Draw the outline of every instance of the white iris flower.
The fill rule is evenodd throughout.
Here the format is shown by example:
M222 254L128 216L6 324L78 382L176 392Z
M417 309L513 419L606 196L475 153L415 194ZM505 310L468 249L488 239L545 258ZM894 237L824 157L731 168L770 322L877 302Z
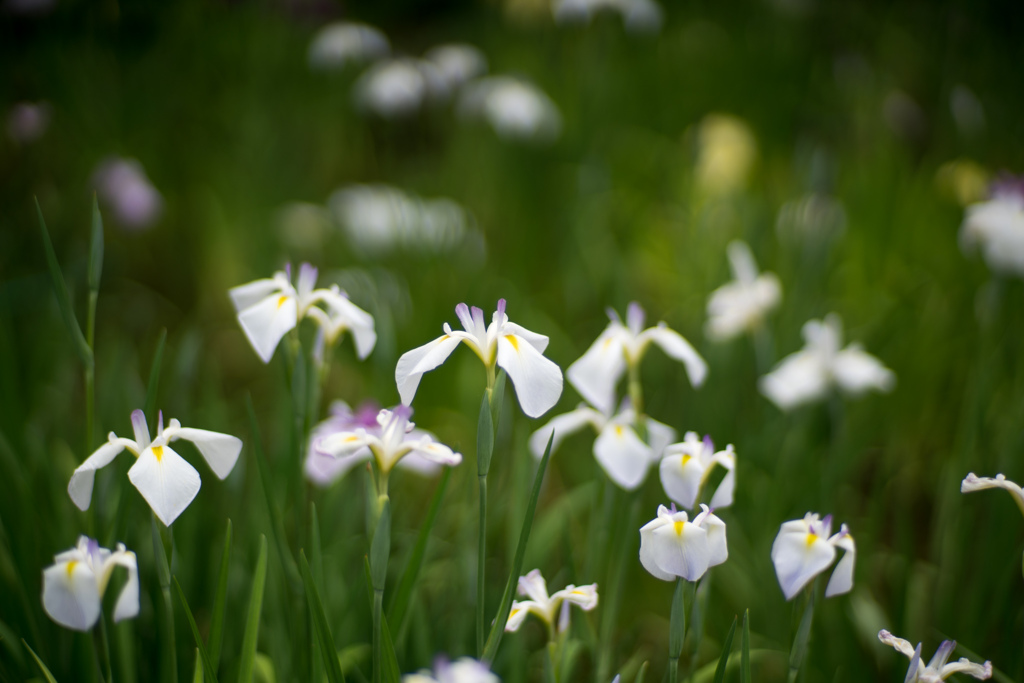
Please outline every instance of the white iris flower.
M234 436L201 429L183 428L177 419L171 419L168 428L164 428L161 412L156 435L151 441L146 419L142 410L136 410L130 415L135 439L121 438L111 431L106 443L89 456L74 472L68 486L69 495L75 504L84 512L90 505L96 470L106 466L125 448L138 459L128 472L129 480L136 487L158 517L166 526L170 526L187 507L198 493L201 483L198 472L170 447L170 443L178 439L191 440L219 479L225 479L234 467L242 447L242 441Z
M728 246L728 255L734 280L711 292L707 306L708 320L706 326L706 335L711 339L718 341L728 340L746 332L751 332L760 327L768 313L777 307L781 299L781 286L777 277L771 273L759 274L756 263L748 246L743 241L733 241Z
M961 488L961 493L967 493L986 489L997 488L1001 488L1007 490L1012 496L1015 502L1024 514L1024 492L1018 484L1009 480L1002 474L997 474L996 478L982 477L978 477L972 472L962 481Z
M727 472L711 498L710 507L716 509L732 505L735 486L735 454L732 444L728 445L725 450L716 452L709 436L701 440L695 432L687 432L683 442L667 446L660 464L660 478L665 491L672 500L688 509L694 508L700 494L716 465L723 467Z
M760 391L781 409L786 410L825 398L834 386L851 395L858 395L869 390L890 391L895 384L896 376L876 358L863 350L859 344L853 343L842 349L842 322L836 314L828 314L824 320L811 320L804 324L802 333L806 343L804 349L784 358L771 372L761 378L759 384Z
M707 373L707 364L685 338L662 323L643 330L645 312L636 302L629 305L627 313L627 324L623 323L616 312L609 308L608 314L611 322L587 351L567 369L566 376L581 395L602 413L610 414L614 406L616 385L627 369L638 365L652 342L661 347L668 356L683 363L693 386L698 387L702 384Z
M989 201L972 204L967 207L960 234L961 245L967 250L977 245L981 248L985 261L992 270L1003 274L1024 276L1024 181L1011 177L995 184Z
M99 546L98 542L83 535L79 538L76 548L55 555L55 564L43 570L43 590L42 599L45 612L58 624L74 630L85 631L91 629L100 616L103 597L114 569L121 566L127 570L128 578L116 603L113 618L115 623L128 618L134 618L139 613L139 587L136 555L120 543L114 552Z
M441 365L460 343L465 343L482 360L488 373L489 387L493 384L495 365L505 370L512 382L524 413L530 417L539 417L553 407L561 395L563 382L561 370L556 364L542 355L548 344L548 337L530 331L510 321L505 313L506 300L500 299L489 325L485 326L483 311L476 307L471 308L462 302L454 309L465 331L453 330L446 322L443 327L444 334L431 342L402 354L396 367L396 381L403 405L411 404L423 374Z
M626 400L617 415L607 415L584 404L569 412L554 417L543 427L534 432L529 439L529 446L535 457L540 459L553 433L552 454L565 438L589 425L598 433L593 449L596 460L615 484L626 490L634 490L642 484L646 477L649 467L660 459L665 447L676 438L676 431L671 427L648 417L644 418L650 444L643 442L634 427L637 418L633 409Z
M531 599L513 602L505 630L507 632L516 632L529 613L535 614L545 623L550 633L563 632L568 628L568 612L570 604L574 604L586 611L594 610L598 603L597 583L578 587L571 584L549 596L545 580L539 569L535 569L518 579L518 593Z
M992 677L992 665L990 661L980 664L974 663L965 658L946 664L956 645L956 641L943 641L928 664L924 665L921 660L922 645L919 643L915 649L908 641L894 636L886 630L881 630L877 636L881 642L892 647L910 659L910 665L905 679L905 683L938 683L957 673L964 673L982 681Z
M407 674L402 677L402 683L500 683L500 678L490 671L485 663L464 656L455 662L451 662L440 656L435 662L433 672L425 670L415 674Z
M792 599L816 576L831 566L836 556L836 547L846 551L836 567L825 590L825 597L846 593L852 589L856 550L854 541L844 523L835 535L831 535L832 518L830 514L821 520L818 514L807 513L803 519L783 523L774 542L771 555L780 584L787 600Z
M660 505L655 519L640 529L641 541L639 556L644 568L656 578L667 581L674 581L678 576L690 581L698 581L710 567L723 563L728 557L725 523L705 505L701 505L702 511L690 521L687 513Z
M329 289L315 289L318 271L308 263L303 263L300 268L297 285L292 286L290 266L268 278L232 288L229 293L238 314L238 320L246 336L263 362L268 363L281 339L299 323L303 317L310 317L320 325L326 341L332 343L346 330L351 331L359 358L366 359L377 341L372 316L349 301L348 296L335 286Z

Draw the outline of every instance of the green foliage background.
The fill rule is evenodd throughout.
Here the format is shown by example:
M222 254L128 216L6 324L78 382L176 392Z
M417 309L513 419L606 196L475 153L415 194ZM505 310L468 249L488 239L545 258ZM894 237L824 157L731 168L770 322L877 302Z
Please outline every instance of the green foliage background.
M188 445L181 450L201 471L203 490L175 525L173 567L203 634L208 631L227 518L234 525L221 679L235 676L260 535L270 531L245 412L246 394L254 400L288 543L295 553L310 540L307 500L315 500L323 546L322 599L351 681L369 678L369 607L363 575L366 482L360 471L322 492L299 482L291 400L280 356L265 368L246 343L226 294L229 287L269 275L286 261L310 260L376 316L379 345L364 364L342 343L321 401L397 403L393 374L398 355L435 337L459 301L489 310L504 296L512 320L552 338L547 355L565 369L604 328L606 305L622 312L632 299L692 341L710 363L708 383L694 392L682 368L654 350L642 368L649 414L680 431L694 430L736 445L739 465L737 503L721 514L728 524L730 561L709 573L702 639L689 641L683 671L715 662L732 618L749 608L755 650L754 680L781 680L798 613L782 599L768 553L780 523L814 509L849 524L859 549L854 592L819 603L805 673L806 681L902 680L907 662L874 636L884 626L931 652L943 637L955 638L1012 679L1024 676L1021 560L1023 523L1009 495L960 495L959 482L968 471L1024 479L1024 372L1020 351L1024 289L1019 280L994 278L976 254L964 256L956 241L963 210L936 185L936 169L950 159L969 156L991 170L1024 171L1020 78L1024 16L1014 3L807 3L796 12L765 2L665 3L666 26L653 38L626 35L617 16L603 15L587 27L558 28L547 18L517 23L497 5L475 3L65 2L45 18L0 16L0 104L46 98L54 109L48 133L34 145L0 147L0 680L39 677L22 637L62 681L99 679L90 638L53 625L40 608L41 570L83 532L137 550L143 584L141 615L111 629L116 680L153 680L167 668L148 510L126 478L127 456L99 474L91 513L79 513L65 493L71 471L87 454L81 369L57 310L30 201L38 196L80 319L84 319L92 168L111 152L138 158L166 202L162 219L148 232L123 231L108 217L96 336L97 435L128 432L130 411L142 406L158 336L167 329L157 405L183 424L237 434L247 443L235 472L220 483ZM512 145L442 109L399 124L365 119L350 104L355 71L327 74L310 71L305 52L316 28L333 16L369 20L386 31L399 52L418 54L438 42L469 41L484 50L493 73L518 72L538 82L563 112L563 136L551 146ZM613 586L588 572L595 553L628 539L621 607L608 653L613 673L650 660L649 681L664 671L672 587L649 576L635 560L638 529L666 499L653 472L635 503L616 494L614 525L601 527L604 477L592 458L590 436L577 436L552 457L524 569L540 567L552 587L601 581L602 605L592 614L574 613L574 637L583 643L573 679L595 676L597 635ZM758 371L749 339L713 346L702 334L706 296L728 278L725 244L741 237L783 282L784 304L772 320L775 359L799 349L802 322L836 310L856 339L898 374L895 392L781 413L755 390ZM414 420L467 456L451 481L432 537L407 632L396 637L403 672L430 665L436 653L472 654L475 595L475 428L484 375L472 354L461 350L421 383ZM279 212L290 201L321 203L341 184L386 182L429 197L451 196L473 214L487 253L438 257L406 252L371 261L358 259L335 228L315 247L299 245L280 229ZM534 467L524 444L537 423L523 416L509 393L491 475L488 611L495 610L511 561ZM273 544L257 648L280 681L309 680L313 634ZM758 160L745 190L713 199L695 190L696 126L711 111L745 119L757 138ZM813 256L777 239L778 208L812 191L833 195L845 204L848 228L831 249ZM436 482L401 474L393 477L392 587L410 550ZM507 681L538 680L543 676L543 632L535 622L505 640L494 669ZM971 136L956 128L948 101L956 84L968 85L985 108L985 129ZM913 98L920 112L902 131L887 124L884 102L897 89ZM191 635L179 611L176 655L181 678L195 663ZM580 400L568 383L556 414Z

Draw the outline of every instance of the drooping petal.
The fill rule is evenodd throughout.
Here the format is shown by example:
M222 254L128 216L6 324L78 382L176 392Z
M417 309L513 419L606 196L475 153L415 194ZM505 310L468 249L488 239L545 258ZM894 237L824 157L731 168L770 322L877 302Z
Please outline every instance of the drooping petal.
M347 329L351 331L359 360L363 360L373 351L377 338L374 319L372 315L354 304L346 297L336 290L321 290L326 292L324 299L330 310L336 324L340 323L343 329Z
M944 665L940 672L940 679L944 680L956 673L963 673L980 680L986 680L991 678L993 674L993 670L991 662L987 661L982 664L974 663L965 658L961 658L956 662Z
M424 373L441 365L454 350L461 340L451 334L446 334L422 346L406 352L398 360L395 373L396 382L402 403L406 405L410 405L414 397L421 378Z
M582 397L604 414L611 414L615 406L615 387L626 368L622 336L624 329L621 323L612 322L602 333L586 352L567 369L566 377Z
M234 436L202 429L188 428L179 428L172 438L179 438L192 442L196 447L219 479L224 480L232 470L236 463L243 445L241 439Z
M661 518L656 518L640 529L641 542L640 546L639 555L640 560L645 569L656 578L665 581L674 581L676 576L666 571L662 570L656 560L655 552L655 548L658 542L654 537L654 532L666 524Z
M808 583L831 564L835 557L835 549L826 540L813 533L801 531L783 531L775 539L771 554L779 582L787 600L791 599Z
M590 611L597 607L599 598L597 591L597 583L581 586L570 585L551 596L552 601L563 601L574 604L578 606L585 611Z
M828 374L819 354L805 349L784 358L771 372L761 378L759 382L759 390L780 409L786 411L799 405L824 398L827 394L829 386Z
M512 382L524 413L530 417L538 418L553 407L561 396L563 385L562 372L558 365L544 356L524 338L508 334L499 337L497 341L497 364L505 370Z
M314 442L314 449L329 456L338 457L344 457L358 452L373 445L379 444L380 440L362 428L358 428L352 431L340 431L321 438Z
M713 461L726 469L726 473L712 497L709 507L716 509L727 507L733 503L736 473L735 468L735 454L731 443L724 451L720 451L713 456Z
M590 425L599 430L604 424L605 420L604 416L592 409L582 405L574 410L554 417L543 427L534 432L529 438L529 448L536 458L541 458L549 440L553 437L551 450L553 454L565 438Z
M712 567L724 563L728 558L728 552L725 522L712 513L707 505L702 505L703 512L694 519L694 523L704 529L707 533L709 552L709 559L708 566Z
M689 581L696 581L707 571L711 557L711 551L706 530L690 522L676 521L669 525L665 525L655 530L652 535L653 548L655 561L660 569L675 576L679 576Z
M631 426L615 423L609 423L603 428L594 445L595 458L611 479L620 487L626 490L633 490L640 486L646 477L650 462L650 447L642 441Z
M125 550L124 544L120 544L117 552L112 554L105 564L121 566L127 569L128 575L127 580L116 603L113 618L115 623L128 618L133 618L139 614L139 585L136 553Z
M961 488L961 493L966 493L993 488L1002 488L1006 490L1010 493L1021 510L1024 514L1024 490L1017 484L1009 480L1002 474L997 474L996 478L982 477L978 477L972 472L962 481Z
M505 628L505 632L516 632L519 628L529 613L529 609L523 605L520 601L513 601L513 602Z
M519 336L525 340L539 352L542 353L546 350L549 342L548 336L533 332L517 324L510 322L506 322L502 327L501 334Z
M129 445L135 447L135 442L125 439L119 439L111 431L108 442L100 447L76 468L68 485L68 492L72 500L79 509L84 511L89 508L94 485L95 471L109 464L122 451Z
M437 462L421 455L416 451L412 451L400 460L395 466L409 471L423 477L433 477L441 470L442 466Z
M273 278L265 278L229 289L229 295L235 308L236 312L240 312L271 296L281 291L281 282Z
M296 326L298 310L295 296L278 295L268 297L239 312L238 319L243 331L259 357L265 363L269 363L278 344L285 334Z
M546 607L550 600L546 585L546 582L539 569L535 569L518 578L518 594L527 596L533 601Z
M829 542L845 551L843 556L837 564L830 579L825 591L825 598L849 592L853 586L856 549L854 541L844 525L841 531Z
M643 348L649 341L657 344L670 357L683 363L691 383L696 389L701 386L707 374L707 364L688 341L677 332L669 328L662 322L658 326L649 328L641 333L638 338L638 347Z
M673 453L664 457L661 461L659 467L660 478L664 489L669 498L685 508L692 509L695 505L704 473L704 468L699 458L686 453Z
M887 392L894 387L896 380L895 374L881 363L878 359L862 350L859 345L852 344L836 355L832 370L839 387L848 393L855 395L871 390Z
M350 454L339 456L333 456L314 448L309 449L304 466L304 470L307 478L316 484L323 487L329 486L341 478L354 467L370 458L372 453L369 448L365 446ZM411 458L401 460L403 464Z
M156 515L166 526L170 526L187 507L196 496L201 486L201 482L198 472L168 446L152 446L144 451L128 472L129 479L146 500Z
M425 436L413 445L413 450L406 457L414 453L425 459L438 464L446 466L454 466L462 463L462 455L454 451L444 444L434 441L429 437Z
M87 631L92 627L100 616L101 602L96 575L86 562L73 560L65 562L60 562L43 570L43 590L42 599L45 612L58 624L74 630Z
M892 647L909 658L913 657L914 653L914 648L909 641L896 637L888 631L884 629L878 633L878 637L881 642Z

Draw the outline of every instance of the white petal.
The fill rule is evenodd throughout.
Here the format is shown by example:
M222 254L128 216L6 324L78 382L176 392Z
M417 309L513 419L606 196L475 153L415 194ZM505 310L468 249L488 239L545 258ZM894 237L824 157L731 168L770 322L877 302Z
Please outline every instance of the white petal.
M435 461L422 456L416 451L412 451L398 461L396 467L406 470L423 477L432 477L438 474L442 467L439 463Z
M228 476L237 462L242 446L242 441L234 436L201 429L187 428L182 428L175 431L174 438L180 438L194 443L217 477L222 480Z
M83 462L74 472L68 485L68 492L72 500L79 509L83 511L89 509L94 483L95 471L107 465L129 444L135 444L126 439L118 439L111 433L112 440L100 447Z
M543 427L534 432L529 438L529 447L535 458L541 458L549 440L554 433L551 450L553 454L565 438L579 431L588 425L592 425L596 429L600 429L605 421L605 417L593 409L582 406L574 410L554 417Z
M1024 513L1024 491L1018 484L1005 478L1004 474L997 474L996 478L982 477L978 477L972 472L962 481L961 488L961 493L966 493L993 488L1002 488L1006 490L1013 496L1015 501Z
M690 581L696 581L707 571L711 555L707 531L692 523L678 521L670 525L664 525L653 532L652 538L655 561L661 570Z
M631 426L609 423L602 430L594 445L594 453L598 462L612 480L620 487L626 490L633 490L640 486L646 477L651 458L650 447L641 440Z
M834 545L845 550L844 554L837 565L826 588L825 597L829 597L849 592L852 588L856 551L853 538L843 530L833 542Z
M505 627L505 632L513 632L517 631L529 613L529 610L523 607L519 601L514 601L510 611L508 620Z
M358 428L353 431L340 431L318 439L314 444L314 448L324 454L335 457L342 457L350 455L369 447L373 444L379 444L379 439L367 433L365 429Z
M909 641L896 637L888 631L883 629L878 633L878 637L881 642L892 647L909 658L912 658L914 654L914 648Z
M428 437L425 437L416 443L410 454L414 453L427 460L445 466L454 466L462 463L462 455L454 451L446 445L432 440Z
M639 335L638 344L642 349L648 342L653 342L662 348L666 355L683 363L691 383L696 388L701 386L707 374L707 364L687 340L663 323L655 327L649 328Z
M725 562L728 558L726 527L725 523L711 512L706 505L702 505L703 513L694 519L694 523L706 530L709 549L709 567L716 566Z
M735 454L732 445L729 445L725 451L720 451L714 455L713 459L715 463L725 468L727 472L715 492L709 504L711 508L716 509L730 506L733 502L736 472L735 471Z
M833 366L833 373L840 387L845 391L852 394L858 394L869 390L888 391L892 389L895 384L896 378L894 373L883 365L877 358L865 352L857 344L852 344L837 354Z
M117 552L113 553L105 564L112 564L124 567L128 572L128 578L116 603L113 618L115 623L128 618L133 618L139 614L139 585L137 563L135 552L125 551L123 544Z
M562 372L558 365L545 357L531 344L524 338L513 335L503 335L497 339L497 364L506 371L512 382L524 413L530 417L538 418L553 407L561 396L563 384Z
M734 279L742 283L749 284L753 282L757 278L758 272L756 263L749 247L745 242L738 240L732 240L727 247L727 252Z
M654 531L664 525L660 519L656 518L640 529L641 543L639 553L640 560L645 569L651 574L657 578L666 581L673 581L677 578L674 575L662 570L657 563L655 557L654 548L657 543L653 536Z
M652 463L658 462L662 458L665 448L676 440L677 434L675 429L650 417L646 417L646 424L648 435L648 441L650 445Z
M661 460L659 468L660 478L664 489L669 498L685 508L691 509L695 506L704 472L700 459L686 454L668 455Z
M346 297L334 291L327 290L324 299L334 315L343 322L344 328L351 331L356 348L358 357L363 360L373 351L377 338L374 319L372 315L355 305Z
M272 357L277 346L283 336L297 325L297 303L295 297L280 295L266 298L238 313L238 320L246 336L262 361L267 364Z
M329 486L341 478L350 470L357 465L368 460L372 455L370 449L364 446L360 449L347 455L339 456L333 456L313 448L309 448L303 469L308 479L318 485L324 487ZM405 464L407 458L400 462Z
M101 601L98 589L97 578L85 561L60 562L43 570L43 589L42 600L45 611L57 623L68 628L80 631L87 631L94 625L100 615Z
M962 658L956 662L948 664L943 667L940 673L940 679L945 679L956 673L963 673L971 676L977 679L986 680L992 677L993 671L991 662L987 661L983 664L972 663L967 658Z
M782 410L789 410L801 404L815 401L825 397L829 387L828 375L819 355L811 351L802 350L784 358L771 372L760 379L759 390Z
M615 388L626 367L623 349L622 333L624 329L621 323L612 322L584 354L567 368L566 375L569 381L582 397L604 414L611 414L615 407Z
M145 449L128 473L129 479L146 500L156 515L166 526L170 526L187 507L196 496L201 486L200 477L195 469L168 446L156 446Z
M780 584L787 600L791 599L818 574L826 569L835 558L835 550L826 540L813 534L797 530L791 531L782 530L773 543L772 558Z
M597 591L597 583L583 586L578 586L571 585L562 590L558 591L551 596L552 601L564 601L578 606L585 611L590 611L597 607L599 598Z
M282 290L280 282L272 278L265 278L229 289L229 295L237 313Z
M550 340L547 336L533 332L514 323L506 322L502 327L502 333L518 336L524 339L539 352L543 353L546 349Z
M523 576L519 577L517 588L520 595L528 596L533 602L546 607L550 601L546 585L546 582L539 569L534 569Z
M414 397L421 378L424 373L437 367L444 362L454 350L461 340L456 337L446 334L420 347L406 352L399 358L396 368L395 375L397 387L403 404L410 405Z

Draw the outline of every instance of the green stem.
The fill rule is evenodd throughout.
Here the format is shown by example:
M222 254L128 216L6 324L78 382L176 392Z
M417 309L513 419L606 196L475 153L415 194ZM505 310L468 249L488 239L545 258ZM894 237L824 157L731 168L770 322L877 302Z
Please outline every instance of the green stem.
M678 679L678 666L683 647L686 619L683 592L684 594L684 578L678 577L671 607L668 661L668 677L669 683L676 683Z
M112 683L113 679L109 644L105 622L105 618L101 615L98 626L92 632L94 649L96 654L97 663L106 683Z
M164 637L164 657L165 661L162 666L163 679L174 683L178 682L175 639L174 616L171 595L171 577L170 568L173 555L173 537L172 530L161 523L154 514L152 518L152 532L158 579L163 599L165 632Z
M375 588L373 598L373 659L374 663L373 672L373 679L374 683L380 683L382 679L382 619L383 589L379 590Z
M557 656L558 647L556 642L553 637L549 641L546 648L547 654L546 670L547 680L551 683L559 683L559 678L557 664ZM549 624L549 631L552 627Z
M487 479L497 431L497 401L499 397L495 391L496 374L494 365L486 366L487 373L486 401L486 415L482 406L481 422L478 426L478 436L477 441L479 508L478 543L476 632L477 657L482 657L484 652L486 619L485 614L485 578L487 518ZM485 430L490 432L483 434L479 432Z
M798 628L794 638L789 660L788 683L794 683L797 679L801 666L805 658L808 647L815 605L816 589L819 581L815 580L802 592L806 597L806 605Z
M486 539L487 495L487 478L485 474L478 476L479 506L478 563L477 588L476 642L478 656L482 656L484 645L485 619L485 585Z

